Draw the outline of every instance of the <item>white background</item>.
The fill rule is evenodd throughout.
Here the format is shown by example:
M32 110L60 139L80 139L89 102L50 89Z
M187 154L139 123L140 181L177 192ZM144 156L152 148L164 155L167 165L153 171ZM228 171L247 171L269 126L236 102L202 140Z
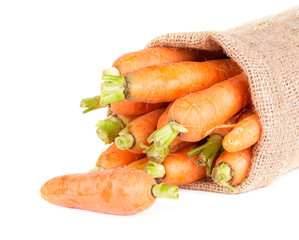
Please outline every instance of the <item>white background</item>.
M106 147L95 134L94 123L105 116L105 110L99 110L83 115L79 107L80 99L99 94L101 70L110 66L119 55L130 51L142 49L148 41L157 36L170 32L212 30L223 30L256 18L277 13L295 5L296 1L173 1L55 1L10 1L0 2L0 80L1 115L0 134L1 138L0 195L0 218L5 221L1 223L0 239L164 239L279 239L298 239L298 208L299 196L298 192L299 170L295 170L283 176L269 187L240 195L227 195L195 191L180 190L180 200L170 200L158 199L153 207L137 215L122 217L59 207L42 200L39 193L41 185L52 177L68 173L85 172L94 166L98 156Z

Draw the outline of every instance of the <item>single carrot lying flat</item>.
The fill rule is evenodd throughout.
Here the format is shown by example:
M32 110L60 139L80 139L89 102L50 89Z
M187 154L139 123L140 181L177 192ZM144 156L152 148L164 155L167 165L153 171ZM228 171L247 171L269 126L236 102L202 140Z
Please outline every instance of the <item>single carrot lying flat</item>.
M73 174L56 177L50 180L43 185L41 189L41 196L47 201L54 204L66 207L82 209L103 213L118 215L124 215L135 214L149 208L154 202L156 197L164 197L178 199L178 188L174 186L156 184L155 180L149 175L143 171L129 168L119 168L109 170L78 174Z
M220 185L230 188L231 190L235 190L234 187L242 182L246 177L250 169L251 165L252 154L251 150L249 148L236 152L231 153L224 151L218 158L215 163L215 166L212 171L212 178L214 182Z
M155 130L156 129L158 120L161 115L164 111L166 109L158 109L146 114L139 117L134 120L124 129L120 132L120 136L115 139L115 142L117 147L122 150L127 150L131 152L140 154L143 153L143 148L141 148L140 144L147 144L147 139Z
M195 161L198 156L196 155L192 157L188 157L187 154L194 146L188 147L184 149L173 154L169 155L164 159L163 164L152 162L146 166L145 166L144 170L148 173L153 177L160 178L161 181L167 184L175 185L179 185L191 183L201 180L206 178L206 170L205 166L200 166L196 165Z
M227 79L240 73L240 69L236 63L229 59L222 59L203 62L182 62L144 68L138 71L133 72L123 76L118 76L106 75L102 77L104 81L101 86L101 104L106 105L110 103L122 101L125 98L132 101L153 103L170 102L189 93L205 89L217 83Z
M262 128L257 114L253 114L249 116L248 116L236 124L236 125L232 130L232 131L225 136L222 143L225 150L229 152L236 152L247 148L257 143L260 138L262 132Z
M121 150L117 148L115 143L113 143L103 152L102 152L97 161L96 166L97 166L95 170L100 169L111 169L125 166L146 156L144 155L146 154L138 154L131 152L127 150Z

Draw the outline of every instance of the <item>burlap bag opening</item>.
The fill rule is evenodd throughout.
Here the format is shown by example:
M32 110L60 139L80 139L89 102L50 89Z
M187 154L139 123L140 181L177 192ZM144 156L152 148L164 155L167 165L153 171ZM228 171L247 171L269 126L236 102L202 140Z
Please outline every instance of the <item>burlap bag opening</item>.
M236 61L248 76L250 83L250 88L253 104L260 118L263 130L262 137L254 149L254 155L251 170L247 178L237 187L235 192L223 187L219 186L208 180L181 186L184 188L224 193L241 193L267 186L284 173L299 166L299 86L299 8L298 6L284 12L248 23L239 27L222 32L214 31L179 33L170 33L153 39L146 47L162 46L166 47L189 48L202 50L209 58L209 52L214 56L227 56Z

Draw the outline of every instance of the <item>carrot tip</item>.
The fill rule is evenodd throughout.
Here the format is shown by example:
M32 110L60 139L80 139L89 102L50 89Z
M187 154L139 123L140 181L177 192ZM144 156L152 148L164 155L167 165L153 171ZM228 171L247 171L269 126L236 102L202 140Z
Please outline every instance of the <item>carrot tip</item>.
M144 171L150 175L154 178L162 178L164 177L166 173L165 174L165 169L163 165L158 163L152 162L154 161L149 161L147 166L145 166Z
M106 170L101 166L97 166L89 170L89 172L98 171Z
M153 196L157 198L162 198L177 199L179 198L178 187L173 185L169 185L162 183L161 183L153 186L152 191Z
M215 167L214 168L212 171L212 178L214 182L222 186L224 186L232 190L233 191L235 191L235 188L228 183L232 178L232 170L228 163L221 163Z
M116 76L120 76L120 70L119 72L118 68L114 67L109 67L111 68L104 69L102 72L102 76L109 75Z
M105 142L105 144L109 144L112 143L115 139L115 138L119 136L119 134L124 127L124 125L121 120L114 116L111 116L101 122L100 120L96 126L98 127L96 131L97 134L99 138Z
M135 143L135 139L133 135L132 134L128 132L129 126L128 124L128 126L123 129L123 130L119 132L119 136L116 138L115 139L115 143L118 149L123 150L129 149L133 147Z
M83 111L84 114L93 110L94 110L108 106L106 105L102 105L101 102L101 98L100 96L96 96L92 98L86 98L81 100L80 105L81 108L88 108Z
M103 75L101 79L105 81L101 84L101 104L103 105L107 105L114 102L118 102L123 100L124 98L125 100L126 83L125 79L123 76Z

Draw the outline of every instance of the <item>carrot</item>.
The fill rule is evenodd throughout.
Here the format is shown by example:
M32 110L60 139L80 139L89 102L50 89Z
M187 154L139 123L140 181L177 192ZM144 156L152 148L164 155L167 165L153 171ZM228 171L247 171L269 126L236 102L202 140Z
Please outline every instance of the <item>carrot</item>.
M96 125L97 129L96 132L99 138L104 141L105 144L109 144L113 142L115 138L119 136L119 132L124 128L138 116L123 116L118 114L114 114L103 120L98 121Z
M226 135L223 140L223 147L226 151L231 152L236 152L247 148L257 143L260 138L262 132L262 128L257 114L253 114L249 116L238 122L231 132Z
M109 170L78 174L72 174L56 177L50 180L43 185L41 189L41 194L42 198L51 203L65 207L83 209L102 213L118 215L124 215L135 214L149 208L155 201L155 197L165 197L174 199L178 199L178 188L175 186L171 186L164 184L156 184L155 180L148 174L139 170L128 168L119 168Z
M121 150L117 148L115 143L114 143L108 147L99 157L96 164L97 168L93 170L106 169L110 169L115 168L122 167L140 159L144 157L146 155L142 154L136 154L132 152L125 150Z
M192 183L206 178L206 170L205 166L200 166L196 165L195 161L198 156L188 157L187 154L194 146L188 147L180 151L168 156L164 159L163 164L156 163L150 161L151 164L145 166L144 170L148 173L153 177L161 178L160 180L166 184L177 185Z
M147 153L147 157L152 161L158 162L162 162L166 156L170 153L173 153L189 146L194 145L194 143L186 142L183 141L177 137L170 143L170 145L165 148L157 143L155 145L155 143L148 147L149 146L144 146L145 150L146 151L143 151ZM162 128L168 124L168 116L169 110L172 105L172 103L170 103L167 108L160 117L157 124L157 128L158 130ZM148 142L150 142L150 136ZM152 135L156 133L154 131L154 133Z
M139 170L143 170L146 166L150 164L149 161L150 160L146 157L145 157L141 159L133 162L125 166L125 167L130 168L138 169Z
M122 150L128 150L131 152L140 154L143 153L143 148L139 145L141 144L145 145L148 137L155 131L157 124L159 118L165 109L158 109L144 115L134 120L125 128L119 133L120 136L115 139L115 142L117 147Z
M151 48L140 50L141 51L127 53L121 56L113 62L113 67L108 69L104 70L104 74L110 75L111 71L115 73L119 73L119 75L127 75L127 74L146 67L178 62L187 61L195 61L202 60L202 56L198 54L198 51L189 49L169 48L157 47L153 47L155 48Z
M229 188L234 191L234 187L242 182L246 177L250 169L251 165L252 153L248 147L247 149L232 153L225 151L219 156L215 163L215 166L212 171L212 178L214 182L218 184Z
M220 82L238 74L241 70L236 63L229 59L222 59L203 62L185 62L173 63L164 65L148 67L142 69L128 74L124 76L118 76L106 75L102 77L104 81L101 86L101 104L106 105L114 102L118 102L126 98L127 99L132 101L153 103L168 102L172 101L187 94L208 88L214 84Z
M125 100L123 100L119 102L111 103L111 109L114 113L122 115L130 116L135 115L133 116L140 115L141 115L152 111L158 109L162 108L167 106L167 103L156 103L154 104L142 102L135 102L124 99Z
M117 76L124 76L130 73L141 69L147 67L171 63L186 61L191 61L204 60L202 56L195 50L186 49L168 48L156 47L158 48L150 48L138 51L125 54L120 57L113 63L113 67L104 70L102 74L104 76L108 75ZM112 108L116 110L115 112L123 115L140 115L162 107L162 106L159 107L156 105L151 106L151 104L146 105L138 103L130 103L130 107L126 108L125 106L128 105L128 102L124 101L118 104L112 104ZM80 106L83 108L88 108L82 112L86 113L93 110L105 107L108 105L106 104L102 104L100 96L96 96L92 98L86 98L82 100ZM140 109L135 113L133 108ZM128 113L124 113L124 111L128 111ZM118 112L119 109L122 112ZM143 112L141 111L143 108ZM145 110L150 109L147 111Z

